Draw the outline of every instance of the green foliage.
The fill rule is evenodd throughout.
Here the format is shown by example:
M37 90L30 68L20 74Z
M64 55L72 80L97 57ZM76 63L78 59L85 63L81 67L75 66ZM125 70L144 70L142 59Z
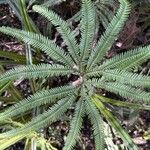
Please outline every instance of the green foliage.
M0 139L3 140L9 138L16 137L25 133L30 133L38 130L60 119L63 114L72 106L75 106L75 111L71 121L70 129L64 146L64 150L69 150L74 148L77 139L80 133L84 116L87 115L91 121L95 143L95 150L103 150L105 145L103 129L103 120L102 115L106 119L117 132L119 137L121 137L127 148L136 150L138 149L126 131L121 126L119 122L104 104L109 103L112 105L116 105L116 100L111 100L111 102L102 98L96 98L96 93L101 95L106 93L98 93L99 89L103 89L121 96L125 98L130 99L135 102L140 104L138 105L131 103L131 108L135 107L141 109L139 105L144 103L146 104L150 104L150 93L146 90L150 88L150 79L148 76L142 75L132 72L132 68L144 62L150 58L150 46L147 46L126 52L105 61L102 59L115 41L124 25L129 15L131 7L127 0L120 0L120 6L116 14L101 37L98 41L95 48L92 46L96 27L95 16L95 11L93 11L93 4L91 0L82 0L81 17L81 36L80 43L77 42L75 33L70 29L69 25L53 12L42 6L34 6L33 10L37 12L49 20L56 28L60 33L67 46L67 51L57 45L46 37L39 34L11 28L7 27L0 27L0 32L10 35L44 52L53 60L52 64L29 65L12 69L1 75L0 76L0 87L3 87L3 84L21 77L29 79L45 78L59 76L69 75L78 76L77 81L68 81L67 85L38 92L0 113L0 120L1 124L5 120L9 120L9 118L17 119L15 118L21 114L30 113L30 111L38 106L46 105L51 107L48 110L29 121L24 125L0 134ZM143 109L149 109L149 106L143 106ZM123 102L118 106L126 106Z
M43 105L49 103L49 104L55 102L59 101L58 100L58 98L62 98L66 96L72 92L73 92L74 88L71 86L66 86L65 88L65 85L62 89L62 87L54 88L50 90L43 90L37 93L36 93L30 97L27 98L23 100L9 108L9 111L3 112L1 115L0 121L1 121L5 118L6 119L8 119L13 116L17 116L17 114L20 114L28 110L30 110L35 107Z
M84 100L82 96L81 99L77 102L76 107L74 114L74 117L72 119L69 132L67 138L68 139L70 140L67 140L63 149L65 150L69 150L72 149L76 142L76 138L77 139L81 129L82 125L83 118L84 112Z
M105 29L106 29L109 23L112 19L115 11L118 5L118 4L117 0L94 0L92 1L93 3L93 11L95 11L95 20L96 26L98 29L101 23L102 25ZM77 22L78 21L82 18L82 14L81 10L77 12L73 17L68 20L69 21L73 20Z
M122 139L127 145L129 149L137 150L137 148L134 144L131 138L121 126L119 122L118 120L117 122L117 118L114 117L112 113L111 115L111 111L110 113L103 104L103 103L98 100L99 99L94 98L93 100L95 104L102 113L107 120L118 133L122 138Z
M63 98L51 107L45 112L44 113L39 115L36 117L30 122L25 124L23 127L14 129L0 135L0 139L5 138L6 138L19 135L25 133L33 131L39 129L39 127L42 127L48 124L56 121L60 119L61 115L63 115L71 105L75 99L74 95L72 96L68 96L64 98Z
M115 68L123 70L131 70L135 67L139 65L148 60L150 53L149 48L150 50L150 46L144 46L146 47L142 47L132 50L130 50L124 53L122 53L108 60L104 63L103 64L102 66L106 68L106 69L108 68L112 69ZM95 68L96 71L99 68Z
M31 145L30 147L30 144L32 140L32 139L36 139L37 144L38 142L38 147L42 147L40 148L44 147L44 150L56 150L49 142L40 135L35 132L30 132L32 133L24 133L20 135L14 136L10 138L8 139L10 140L6 139L0 140L0 148L1 150L5 149L9 146L13 145L14 144L18 141L22 140L23 139L27 139L26 142L24 150L25 148L25 150L30 149ZM17 127L23 127L24 125L20 123L10 120L8 122L9 124L12 128Z
M13 79L24 77L22 78L27 78L31 79L34 78L38 78L54 76L65 75L73 73L73 71L69 68L65 67L61 65L57 65L42 64L38 65L32 65L20 67L17 68L17 67L9 71L5 74L1 75L0 80L0 82L5 82L12 79L15 80Z
M90 99L87 99L85 102L86 112L87 112L92 125L93 131L94 129L93 135L94 133L95 145L95 149L98 150L101 148L102 149L104 149L104 131L103 127L104 128L102 119L99 112L94 104L92 103Z
M130 4L126 1L122 1L120 0L121 3L116 15L115 15L105 32L102 36L100 40L98 42L94 51L91 52L91 55L88 61L87 69L89 70L95 65L102 60L103 57L107 50L108 51L111 47L114 42L115 42L116 38L116 37L119 33L124 25L124 23L127 19L130 12Z

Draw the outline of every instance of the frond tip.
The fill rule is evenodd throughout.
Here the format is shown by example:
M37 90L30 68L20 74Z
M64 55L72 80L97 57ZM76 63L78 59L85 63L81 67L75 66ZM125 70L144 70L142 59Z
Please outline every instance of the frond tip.
M83 59L87 59L90 53L92 48L92 44L95 31L95 13L92 2L91 0L82 0L81 17L81 33L80 50L80 60L81 62L85 60Z

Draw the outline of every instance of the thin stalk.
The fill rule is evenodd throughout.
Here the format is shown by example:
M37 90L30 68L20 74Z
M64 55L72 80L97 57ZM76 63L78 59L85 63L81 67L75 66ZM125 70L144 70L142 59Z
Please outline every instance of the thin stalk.
M28 44L26 44L26 49L25 47L26 53L26 64L29 65L33 65L32 57L31 46ZM29 80L32 92L35 93L36 91L36 84L34 80Z
M28 14L26 9L26 5L24 0L19 0L19 6L22 20L20 21L22 21L22 25L23 25L25 30L27 31L34 32L38 32L37 28L36 27L30 18Z
M10 62L11 65L11 63L14 64L25 64L26 62L26 57L23 55L18 54L14 52L11 52L0 50L0 56L6 58L10 59L11 60L6 60L0 61L0 63L4 61L5 64L5 62L8 63ZM34 57L33 59L33 62L36 63L37 63L37 61Z

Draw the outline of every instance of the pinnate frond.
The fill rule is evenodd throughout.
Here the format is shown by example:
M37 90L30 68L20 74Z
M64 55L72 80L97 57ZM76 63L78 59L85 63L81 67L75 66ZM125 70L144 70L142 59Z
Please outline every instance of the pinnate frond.
M98 5L99 10L98 8L96 11L99 18L99 20L101 20L102 24L106 30L108 26L113 17L113 14L112 13L108 7L109 6L102 5Z
M70 27L69 26L66 21L63 20L55 13L47 8L41 6L35 5L34 7L33 5L33 10L37 12L48 19L53 24L55 25L60 34L61 34L64 41L67 45L68 46L68 50L70 53L70 54L75 61L77 64L78 62L79 56L78 51L79 47L76 41L75 37L76 35L74 31L71 31Z
M38 92L31 96L21 101L10 107L6 110L4 112L0 113L0 119L1 123L2 121L7 119L24 113L28 110L30 110L39 106L46 104L50 104L57 101L59 99L68 95L69 95L75 91L75 88L72 86L62 86L64 87L59 87L48 90L45 90Z
M138 86L141 87L150 87L150 77L148 76L142 75L138 75L140 74L124 71L123 71L116 69L112 69L114 70L107 70L103 71L102 75L107 79L112 79L118 82L126 84L130 84L130 85L138 87Z
M21 40L22 41L33 46L34 48L38 48L42 50L44 52L50 57L55 60L70 67L73 67L74 65L74 63L72 59L69 55L65 53L63 49L58 46L53 42L47 38L40 34L32 33L33 32L28 32L21 30L8 27L0 27L0 32L1 32L14 37Z
M106 90L110 92L114 93L121 96L125 98L131 99L136 102L142 103L144 102L146 104L150 104L150 93L147 92L140 89L134 88L130 86L118 83L113 82L111 83L104 83L106 82L102 83L101 80L99 83L97 79L97 84L94 79L93 83L95 86Z
M94 132L95 146L95 150L103 150L104 148L104 135L103 130L104 132L103 125L103 121L101 117L99 112L95 106L91 101L89 98L85 101L86 112L89 117L90 121L91 119L92 128Z
M87 68L89 69L97 63L101 61L104 55L110 48L116 39L123 26L129 15L130 10L131 8L129 3L125 0L119 0L120 2L120 7L116 14L109 25L108 26L108 27L101 38L98 42L96 47L94 51L92 52L88 62Z
M81 63L80 61L81 64L83 60L84 62L84 59L88 57L90 52L92 48L93 37L95 32L95 13L92 2L91 0L82 0L81 17L81 23L80 21L81 29L80 27L81 32L80 49L80 59Z
M105 80L111 81L111 80L119 82L125 84L129 84L133 86L140 87L148 87L149 89L150 85L150 80L149 76L144 75L140 75L136 73L129 72L124 70L115 69L105 70L103 66L101 66L94 69L94 70L87 73L87 77L98 77L103 76L103 78L107 79Z
M106 62L102 65L102 67L103 65L105 69L111 68L109 69L116 68L117 68L121 70L130 70L134 67L137 66L146 61L149 59L150 59L150 46L144 46L146 47L142 47L132 50L130 50L124 53L119 54L108 60L106 60Z
M14 136L21 134L29 132L27 133L29 133L33 131L37 130L46 126L51 123L56 121L59 120L62 115L63 114L64 114L73 102L75 99L74 94L73 96L64 98L54 105L47 111L42 114L39 115L28 123L27 123L22 127L11 130L4 133L0 134L0 139L6 138Z
M78 137L78 135L79 135L82 124L84 112L84 99L81 98L77 103L75 109L75 113L73 118L71 122L70 128L66 141L65 145L63 149L64 150L69 150L73 149L74 146Z
M17 67L8 71L5 73L1 75L0 76L0 83L9 81L10 80L14 80L18 78L26 78L30 79L35 78L43 78L53 76L65 75L73 73L73 70L70 69L61 65L55 65L45 64L42 64L38 65L32 65Z

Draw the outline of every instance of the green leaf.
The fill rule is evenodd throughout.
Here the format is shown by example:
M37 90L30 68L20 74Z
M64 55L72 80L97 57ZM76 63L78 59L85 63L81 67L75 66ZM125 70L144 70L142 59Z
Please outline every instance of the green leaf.
M96 28L95 22L96 24L95 19L95 13L93 5L91 0L82 0L81 17L81 21L80 23L81 27L80 31L81 29L81 33L80 48L80 66L81 64L80 68L83 64L81 63L84 62L84 59L87 59L91 51L92 47L93 38L95 33L95 26Z
M104 116L111 125L116 131L120 137L121 137L124 142L128 147L130 149L134 150L138 150L138 148L134 143L128 133L124 130L119 122L115 116L114 118L114 115L109 111L107 109L103 104L101 101L100 101L95 97L92 98L92 99L94 103L96 106Z
M75 91L75 88L72 86L61 86L63 87L53 88L49 90L42 90L39 92L37 92L33 95L21 101L10 107L6 110L4 112L0 113L0 119L1 123L2 121L7 119L18 115L21 114L25 113L27 110L31 110L33 108L43 105L47 104L51 104L58 101L58 99L65 97L69 95Z
M150 77L148 76L141 75L134 73L120 70L116 69L112 69L114 70L106 70L102 72L102 75L107 79L112 79L122 84L129 84L133 86L140 87L150 87Z
M75 109L75 113L73 114L75 114L71 122L70 128L66 141L65 145L63 149L64 150L69 150L73 149L73 148L75 144L81 129L83 119L84 111L84 101L82 100L85 100L81 98L76 105Z
M86 113L89 117L90 121L91 119L92 128L94 132L93 135L94 133L95 146L95 150L104 150L104 142L105 144L104 137L104 130L103 121L99 112L96 107L91 100L91 99L88 98L85 102L86 112Z
M1 134L0 135L0 139L6 138L10 137L8 138L21 134L26 133L30 133L34 131L44 127L51 123L56 121L59 120L62 115L63 114L64 114L73 102L75 99L75 97L73 96L69 97L71 98L67 97L59 101L49 109L47 110L49 111L43 112L45 113L39 115L30 122L25 124L23 127L14 129Z
M95 83L94 84L95 80L93 80L93 83L96 87L101 88L114 93L118 95L118 94L123 97L126 98L132 99L133 102L143 103L148 104L150 104L150 93L147 92L143 90L139 89L126 85L114 82L110 83L112 82L108 83L104 82L100 81L100 82Z
M41 64L39 65L31 65L19 67L17 67L8 71L5 73L1 75L0 76L0 82L3 83L1 82L6 82L10 80L14 80L20 78L26 78L30 79L35 78L43 78L53 76L65 75L73 73L73 70L70 69L66 67L64 67L60 65Z
M24 0L18 0L18 5L20 12L22 24L23 25L25 30L28 31L33 32L37 32L38 33L39 32L37 28L34 23L29 16L26 9L26 5Z
M23 139L28 135L26 134L19 134L21 135L17 135L12 137L8 139L6 139L0 140L0 150L4 150L10 146Z
M78 54L79 52L78 51L79 47L76 41L75 36L76 36L75 32L71 31L69 26L67 22L63 20L56 14L52 11L47 8L40 6L35 5L34 7L33 5L33 10L37 12L46 18L55 25L60 34L61 34L64 41L67 45L68 46L68 50L70 54L77 64L78 62L79 57Z
M134 67L139 65L146 61L150 58L150 46L143 46L145 47L140 47L136 49L132 50L130 50L126 52L119 54L108 60L105 61L107 62L104 62L102 66L106 69L112 69L116 68L122 70L130 70ZM95 70L98 70L98 68L95 68Z
M22 31L24 30L15 29L8 27L0 27L0 32L4 33L11 36L15 37L23 41L28 44L33 46L34 48L38 48L45 52L48 56L55 60L72 68L74 65L74 63L71 57L66 53L64 51L61 47L58 46L53 42L47 38L41 35L42 34L37 34L32 32Z
M9 81L5 83L4 82L1 86L0 84L0 95L3 91L4 93L4 89L5 90L9 87L12 82L10 81Z
M112 20L105 32L101 38L98 42L96 47L94 51L92 52L90 57L88 61L87 69L89 70L97 63L101 61L104 55L110 48L115 41L117 37L129 15L129 13L131 9L130 4L125 0L119 0L120 2L120 7L115 16Z
M26 57L24 55L20 55L16 53L8 51L4 51L0 50L0 57L8 58L15 61L14 64L15 62L19 64L20 63L21 64L25 64L26 62ZM37 63L37 60L33 58L33 63Z
M0 60L0 65L25 65L27 63L25 62L21 62L8 60Z

